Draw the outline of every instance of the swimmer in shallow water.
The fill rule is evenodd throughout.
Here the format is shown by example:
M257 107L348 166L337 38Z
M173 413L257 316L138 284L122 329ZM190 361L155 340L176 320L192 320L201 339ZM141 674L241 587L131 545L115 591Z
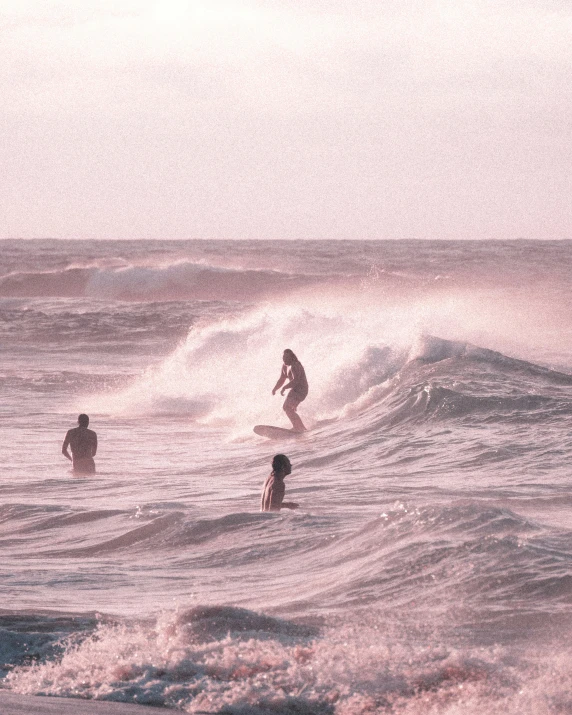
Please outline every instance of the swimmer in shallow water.
M74 474L94 474L96 470L93 457L97 454L97 436L95 431L88 429L89 417L85 414L78 415L78 427L68 430L62 446L62 452L64 456L72 462ZM72 452L71 456L68 451L68 445Z
M296 509L299 505L293 502L284 502L285 489L284 478L291 473L291 463L287 456L283 454L278 454L274 456L272 463L272 471L264 483L261 500L261 511L280 511L281 508Z
M283 355L283 365L280 376L275 386L272 391L273 396L282 386L281 395L284 395L285 391L290 390L283 405L283 409L292 423L294 431L302 432L307 430L297 412L298 405L307 397L308 391L308 384L304 368L293 351L289 349L285 349ZM287 384L283 384L288 380Z

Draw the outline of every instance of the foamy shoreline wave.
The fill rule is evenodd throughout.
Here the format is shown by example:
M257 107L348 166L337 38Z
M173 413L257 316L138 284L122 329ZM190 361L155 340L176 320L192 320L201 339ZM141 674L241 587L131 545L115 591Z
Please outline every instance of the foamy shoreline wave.
M38 709L23 712L120 715L145 711L123 703L144 704L154 713L153 706L198 714L257 715L357 715L393 713L399 715L462 713L476 715L480 712L548 715L566 708L570 678L567 661L569 649L531 640L528 645L483 647L452 640L437 622L430 624L399 623L366 611L355 613L355 618L320 628L295 623L239 609L210 606L163 614L154 625L108 624L66 648L60 658L15 668L3 683L12 690L0 694L0 704L7 703L10 712L21 713L26 706ZM31 699L31 694L50 696L44 700ZM551 657L550 665L544 664L547 652Z

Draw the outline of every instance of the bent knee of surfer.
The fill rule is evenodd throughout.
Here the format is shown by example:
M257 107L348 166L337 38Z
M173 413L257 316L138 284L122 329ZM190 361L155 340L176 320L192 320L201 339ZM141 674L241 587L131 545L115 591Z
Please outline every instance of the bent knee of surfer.
M293 429L298 432L308 431L301 419L296 410L296 406L288 405L286 403L282 406L284 411L290 420L293 426Z

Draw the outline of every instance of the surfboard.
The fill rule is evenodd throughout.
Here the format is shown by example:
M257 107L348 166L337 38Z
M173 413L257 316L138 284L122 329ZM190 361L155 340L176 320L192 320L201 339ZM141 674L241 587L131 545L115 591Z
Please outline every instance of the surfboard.
M288 429L267 425L256 425L253 429L254 432L259 435L271 439L285 439L298 437L305 433L297 432L292 429Z

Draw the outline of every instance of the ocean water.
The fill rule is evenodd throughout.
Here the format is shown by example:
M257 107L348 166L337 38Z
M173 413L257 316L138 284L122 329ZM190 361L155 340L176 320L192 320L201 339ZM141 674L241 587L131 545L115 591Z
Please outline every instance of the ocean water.
M572 614L572 242L89 241L5 240L0 241L0 651L1 687L17 693L150 704L190 713L333 715L531 714L572 713L571 631ZM257 422L289 427L279 395L271 396L286 346L295 351L306 369L311 392L298 411L311 430L299 438L272 442L251 432ZM87 412L99 438L96 476L73 477L60 445L80 412ZM301 509L272 515L258 512L261 487L276 452L286 452L294 465L285 492Z

